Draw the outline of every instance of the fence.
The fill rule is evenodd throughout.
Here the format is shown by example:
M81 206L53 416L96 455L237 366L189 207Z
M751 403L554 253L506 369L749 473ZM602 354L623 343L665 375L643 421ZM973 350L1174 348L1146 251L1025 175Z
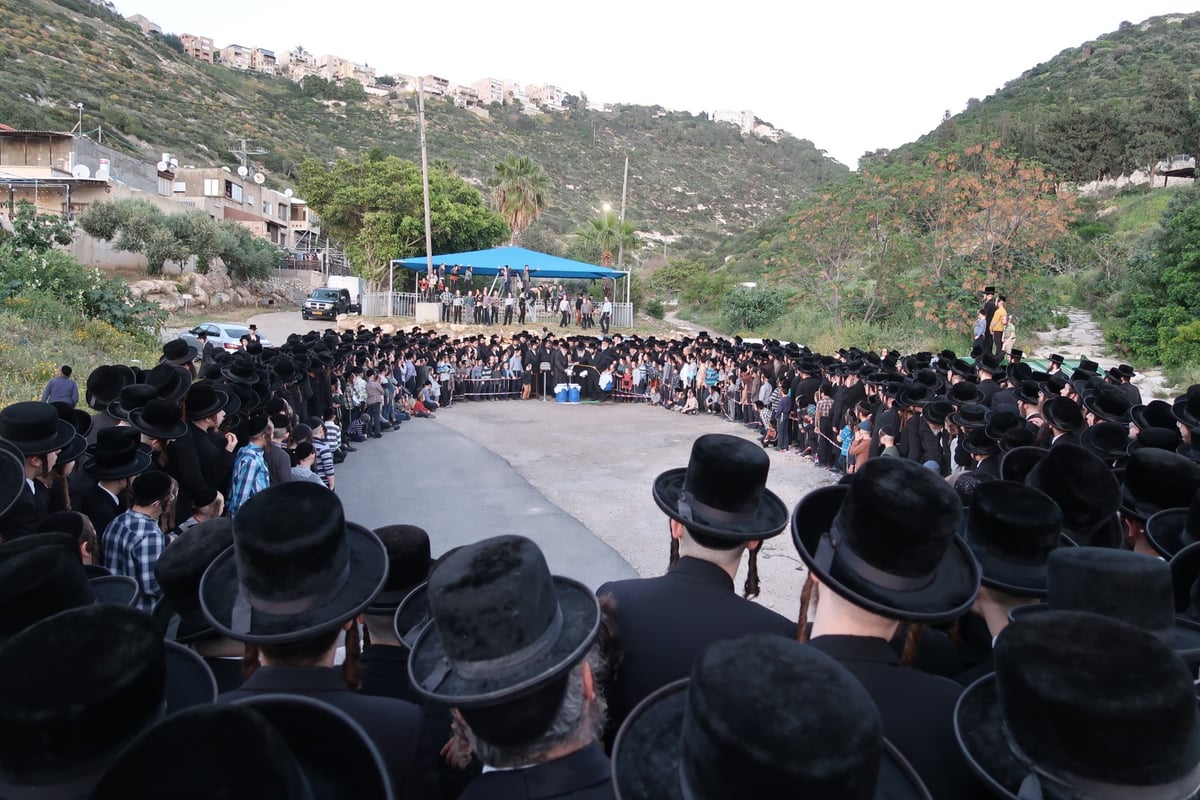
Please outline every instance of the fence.
M364 294L362 300L362 315L374 317L415 317L416 312L417 294L412 292L380 292Z

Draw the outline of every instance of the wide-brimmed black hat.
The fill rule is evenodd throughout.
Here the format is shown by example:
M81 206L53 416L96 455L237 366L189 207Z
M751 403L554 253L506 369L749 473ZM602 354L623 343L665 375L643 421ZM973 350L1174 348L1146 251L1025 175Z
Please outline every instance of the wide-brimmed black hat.
M1074 612L1046 612L1012 623L999 636L995 650L996 673L978 680L961 695L955 711L955 731L970 768L1001 798L1043 797L1040 785L1052 784L1069 796L1094 798L1151 797L1189 798L1200 785L1200 720L1192 677L1186 664L1156 637L1125 623L1097 615ZM1160 793L1147 793L1144 787L1160 787Z
M0 438L0 514L4 513L14 504L26 487L26 479L23 455L16 446Z
M252 357L239 353L231 357L228 363L221 368L221 374L224 378L232 383L247 384L257 383L260 378L257 365Z
M1185 547L1173 556L1169 563L1172 575L1176 611L1187 619L1200 623L1200 542Z
M791 517L792 538L804 563L833 591L862 608L890 618L923 623L943 622L956 618L971 607L980 585L980 568L964 542L957 535L964 514L957 494L938 474L904 458L881 458L868 460L848 484L825 487L811 492L798 503Z
M1017 597L1042 597L1046 591L1047 560L1054 549L1066 543L1061 534L1062 512L1052 498L1037 490L1018 482L999 480L980 484L976 489L964 521L962 536L980 564L983 585Z
M184 531L165 549L154 565L154 574L164 595L155 606L153 614L164 627L166 639L183 644L215 635L215 631L202 613L199 595L200 583L204 573L210 564L233 544L232 520L228 518L217 518L204 521Z
M1130 411L1132 405L1128 397L1119 389L1107 386L1084 398L1083 404L1086 409L1098 417L1106 421L1124 424L1128 424L1132 419Z
M408 674L417 693L428 699L461 708L495 707L532 694L561 678L585 657L600 628L599 604L592 590L573 580L551 574L540 549L528 538L510 535L491 538L462 548L435 568L428 583L428 600L433 622L421 631L411 649Z
M1019 401L1032 405L1036 405L1040 402L1039 385L1037 381L1031 380L1022 380L1016 386L1013 391L1014 397Z
M1123 534L1117 514L1121 497L1120 484L1109 465L1093 453L1077 445L1065 444L1050 448L1045 454L1026 474L1025 483L1049 495L1059 506L1063 513L1063 531L1077 544L1107 547L1122 547Z
M1182 422L1190 427L1200 427L1200 392L1191 392L1175 400L1171 409L1177 421Z
M1133 422L1139 429L1144 430L1150 428L1167 428L1177 430L1177 421L1173 413L1171 404L1161 400L1153 400L1149 403L1131 406L1130 413Z
M132 411L128 417L132 427L141 433L156 439L172 440L188 435L188 426L184 420L181 407L175 402L163 399L156 398L149 401L144 408Z
M1106 461L1110 462L1125 458L1129 451L1130 442L1128 426L1122 423L1107 421L1103 421L1084 429L1079 435L1079 444Z
M132 411L144 407L149 401L158 397L157 391L154 387L144 383L132 383L121 389L118 398L109 403L107 410L109 415L127 421Z
M128 607L134 604L139 592L137 582L132 578L110 575L90 579L80 561L76 541L67 534L39 533L20 537L0 545L0 642L6 641L36 623L69 609L101 603Z
M697 658L689 678L672 683L651 694L632 711L616 737L612 762L614 790L619 800L723 800L727 798L838 798L844 800L927 798L929 794L913 769L883 737L882 723L874 701L852 674L826 654L782 637L758 634L713 643ZM755 682L743 679L747 669L757 676Z
M1165 558L1169 559L1184 548L1200 540L1200 490L1193 494L1189 507L1166 509L1150 516L1146 521L1145 528L1146 537L1157 552Z
M114 427L99 430L96 441L90 448L82 466L83 471L97 480L114 480L137 475L149 468L152 462L152 456L148 450L141 445L139 433L135 429L127 427Z
M966 429L974 429L986 427L990 413L988 407L982 404L973 402L967 402L958 406L958 410L949 415L948 420L959 427Z
M1047 563L1047 591L1044 603L1018 607L1009 612L1013 621L1045 610L1087 612L1117 619L1140 628L1156 636L1188 661L1200 658L1200 623L1177 617L1172 570L1166 561L1145 554L1109 548L1079 547L1052 553Z
M230 415L236 412L240 407L240 401L233 395L224 389L205 382L199 382L191 385L186 395L186 416L189 421L196 421L208 418L224 410Z
M187 786L188 797L269 797L319 800L356 797L389 800L394 796L382 757L361 726L337 708L306 696L267 694L224 704L190 709L164 719L140 736L113 764L90 797L101 800L144 796L147 787Z
M159 398L177 403L185 396L192 381L192 375L186 368L164 364L160 364L147 372L145 378L145 384L153 386Z
M932 388L920 383L911 382L905 384L896 395L896 405L901 408L920 408L936 399L936 394Z
M8 440L24 457L42 455L61 450L72 442L76 434L74 425L61 419L52 404L31 401L13 403L0 410L0 439Z
M0 794L6 797L23 796L35 787L47 796L87 796L96 779L125 745L164 714L168 686L167 660L161 634L151 617L137 610L113 605L92 605L63 612L31 626L0 647Z
M429 535L424 529L414 525L398 524L377 528L373 531L383 544L387 553L388 573L386 582L382 590L372 601L365 614L391 616L414 588L427 580L432 563Z
M1124 516L1142 521L1164 509L1187 507L1200 484L1200 464L1177 453L1153 448L1142 448L1133 452L1126 463L1123 478L1121 511Z
M1047 422L1060 430L1068 433L1077 431L1084 426L1084 418L1078 405L1069 398L1059 397L1053 397L1043 404L1042 413Z
M1126 454L1131 454L1135 451L1144 448L1158 449L1178 452L1182 442L1182 436L1177 428L1166 428L1152 427L1139 430L1135 438L1127 440Z
M690 531L731 543L745 542L770 538L780 533L787 524L787 508L779 497L765 487L771 461L762 448L746 439L725 434L706 434L694 440L687 468L668 469L655 479L652 490L656 503L668 516L684 524Z
M975 360L975 365L978 371L989 373L994 376L1004 373L1000 357L989 353L985 353Z
M237 640L256 643L283 643L305 639L335 628L363 611L383 586L387 571L386 553L380 540L367 528L346 522L340 499L322 486L308 482L287 482L255 494L240 507L233 523L234 546L217 557L205 572L200 583L200 600L203 614L219 633Z
M181 338L176 338L162 345L162 355L159 360L159 364L176 365L183 365L196 360L199 354L199 350Z
M994 456L1000 454L1000 447L999 442L992 438L984 428L973 428L962 443L963 450L971 455Z
M116 399L121 389L133 381L133 373L127 368L122 369L119 365L103 365L94 369L87 378L85 392L85 400L88 406L97 411L102 411L107 409L109 403Z

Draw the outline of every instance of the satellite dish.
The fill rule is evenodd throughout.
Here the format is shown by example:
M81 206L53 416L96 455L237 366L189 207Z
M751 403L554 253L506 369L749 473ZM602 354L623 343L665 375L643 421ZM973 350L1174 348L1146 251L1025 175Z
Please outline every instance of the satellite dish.
M106 181L110 178L109 168L102 166L97 171L95 177L99 180Z
M160 160L156 165L159 172L164 172L168 170L170 166L168 162L164 160Z
M168 160L172 168L176 168L179 166L179 162L177 158L173 157Z
M291 198L294 194L293 190L291 188L287 188L284 193L285 197Z
M237 168L237 173L242 177L246 177L249 173L247 166L242 165Z
M232 172L232 171L228 166L224 166L223 165L222 170L228 173Z
M254 174L253 181L257 184L262 185L265 181L265 175L260 172Z
M82 164L75 166L72 170L72 175L78 179L88 179L91 175L91 170L87 165Z

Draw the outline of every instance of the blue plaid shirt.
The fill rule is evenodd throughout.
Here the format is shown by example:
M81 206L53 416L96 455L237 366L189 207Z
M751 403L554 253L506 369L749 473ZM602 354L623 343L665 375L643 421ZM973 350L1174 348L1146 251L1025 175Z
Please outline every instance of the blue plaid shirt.
M138 511L129 510L114 518L104 530L102 538L104 565L115 575L131 577L137 581L140 591L137 600L137 607L148 613L162 594L153 569L166 544L166 540L156 520Z
M235 515L242 504L255 494L266 489L270 484L269 473L262 448L252 444L247 444L238 450L233 469L231 495L228 505L230 516Z

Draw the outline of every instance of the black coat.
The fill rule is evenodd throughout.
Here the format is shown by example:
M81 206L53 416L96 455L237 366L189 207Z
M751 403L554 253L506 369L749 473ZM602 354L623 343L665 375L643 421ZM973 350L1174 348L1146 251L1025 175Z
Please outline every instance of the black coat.
M460 796L460 800L609 800L615 797L611 782L611 764L598 744L593 744L557 759L531 767L509 770L487 772L475 779Z
M610 735L616 731L634 706L653 691L677 679L688 677L695 659L711 643L751 633L774 633L794 640L797 630L795 622L736 594L732 578L719 566L695 558L683 557L664 576L606 583L596 591L599 596L610 595L615 602L614 619L624 651L624 659L608 690Z
M224 438L222 434L204 431L194 425L189 425L189 435L171 441L167 447L167 471L179 484L176 505L176 519L186 519L192 512L193 498L203 489L221 490L232 469L234 455L224 449Z
M97 483L92 486L82 497L82 504L76 509L86 515L91 521L97 533L101 538L106 528L111 521L126 510L124 498L114 501L111 495Z
M925 783L935 800L967 800L990 797L972 774L958 748L953 727L954 708L963 687L953 681L901 666L897 654L886 640L869 637L846 636L820 636L810 640L810 645L835 659L860 681L880 711L885 735L908 760Z
M310 697L338 708L360 724L369 738L374 742L382 756L398 797L426 798L436 796L436 750L429 752L423 737L424 720L421 710L412 704L389 698L371 697L352 692L346 686L339 672L329 668L260 667L238 690L221 694L218 702L228 702L261 695L282 693Z
M15 502L0 518L0 538L8 540L35 533L39 524L50 512L50 490L38 480L33 481L34 490L29 489L29 480L25 480Z

